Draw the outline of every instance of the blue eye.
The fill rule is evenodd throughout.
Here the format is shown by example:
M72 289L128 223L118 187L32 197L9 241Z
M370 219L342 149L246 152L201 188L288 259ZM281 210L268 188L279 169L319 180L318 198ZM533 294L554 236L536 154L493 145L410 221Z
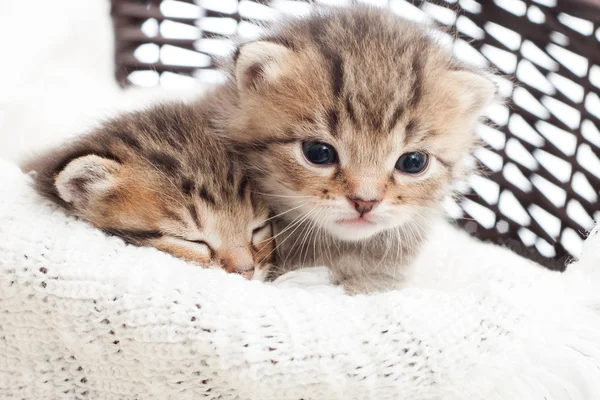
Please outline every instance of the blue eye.
M409 174L416 174L420 173L425 170L428 164L428 155L424 153L417 152L413 152L404 154L399 158L396 164L395 168L400 171Z
M325 143L317 142L303 142L302 145L302 149L305 156L308 161L314 164L322 165L331 164L337 163L338 160L336 150L330 145Z

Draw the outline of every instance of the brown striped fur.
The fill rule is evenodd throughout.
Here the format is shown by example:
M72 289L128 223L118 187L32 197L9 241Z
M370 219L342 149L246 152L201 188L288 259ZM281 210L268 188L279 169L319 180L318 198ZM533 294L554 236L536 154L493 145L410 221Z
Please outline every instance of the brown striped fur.
M193 105L175 103L159 105L142 111L125 114L110 120L86 136L37 158L24 167L25 171L36 171L35 187L43 195L106 232L119 236L128 242L140 246L149 245L206 267L215 266L250 277L255 266L261 271L254 278L264 277L270 260L273 247L271 227L266 223L268 210L264 203L251 189L241 166L233 160L227 144L210 132L209 107L201 103Z
M236 53L229 88L232 104L229 112L230 122L221 132L237 142L258 185L279 217L277 223L280 272L306 265L324 264L331 267L351 293L396 287L404 267L416 253L427 230L428 221L439 214L441 200L449 194L455 181L465 177L467 157L478 143L473 131L482 109L495 98L496 86L481 72L465 67L430 37L424 29L384 10L362 6L347 8L319 9L310 16L283 22L259 39L241 46ZM334 146L339 156L339 164L318 167L308 162L302 154L302 143L308 141L324 142ZM431 161L425 173L413 176L395 170L394 165L402 154L416 151L427 153ZM360 217L349 197L378 202L367 216L371 225L348 225L339 221Z

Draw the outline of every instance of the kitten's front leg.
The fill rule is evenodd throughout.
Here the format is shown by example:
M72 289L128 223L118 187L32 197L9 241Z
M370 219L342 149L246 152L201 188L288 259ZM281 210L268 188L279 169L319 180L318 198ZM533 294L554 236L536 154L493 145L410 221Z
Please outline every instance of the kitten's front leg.
M361 275L339 276L334 280L335 284L342 286L347 295L370 294L401 289L403 280L386 274L369 274L367 275Z

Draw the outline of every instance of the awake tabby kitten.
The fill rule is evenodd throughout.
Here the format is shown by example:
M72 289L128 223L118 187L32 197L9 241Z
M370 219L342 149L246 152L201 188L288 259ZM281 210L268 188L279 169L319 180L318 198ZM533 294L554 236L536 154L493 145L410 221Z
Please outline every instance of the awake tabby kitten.
M147 110L123 115L111 120L90 134L31 163L24 169L37 172L35 187L40 193L101 229L138 246L150 245L176 256L206 266L219 266L229 272L241 274L247 278L264 279L273 248L271 225L267 222L268 210L264 203L252 192L240 165L234 161L225 144L211 133L204 102L199 105L172 104L155 106Z
M496 97L496 86L484 73L464 66L432 39L421 27L381 9L358 6L350 8L320 9L305 18L284 22L258 40L240 46L234 57L234 70L223 102L230 101L228 119L221 130L239 144L256 183L278 215L276 225L279 273L304 266L325 265L331 267L337 280L351 293L397 288L404 270L419 249L431 220L441 215L441 200L450 193L456 180L464 178L467 170L466 159L477 143L474 127L483 110Z

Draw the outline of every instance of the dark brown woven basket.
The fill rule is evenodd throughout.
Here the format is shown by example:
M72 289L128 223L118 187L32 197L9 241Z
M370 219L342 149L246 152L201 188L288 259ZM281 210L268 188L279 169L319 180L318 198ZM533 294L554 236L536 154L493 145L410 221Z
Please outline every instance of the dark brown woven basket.
M489 147L476 154L485 175L471 179L471 189L460 204L450 204L449 210L468 231L483 239L507 244L516 251L531 258L548 257L559 270L569 254L577 254L585 233L600 216L600 130L600 0L451 0L430 2L415 0L371 0L409 18L426 19L450 29L452 37L439 37L452 43L458 55L478 64L492 66L509 77L503 86L512 99L508 107L498 107L490 112L491 126L480 130L480 134ZM214 69L214 58L229 52L231 35L252 36L261 29L253 21L267 22L277 12L301 11L310 5L303 1L233 0L204 0L201 7L193 0L112 0L115 21L117 77L123 85L138 84L150 85L171 82L173 77L182 75L195 77L179 83L214 82L221 78Z

